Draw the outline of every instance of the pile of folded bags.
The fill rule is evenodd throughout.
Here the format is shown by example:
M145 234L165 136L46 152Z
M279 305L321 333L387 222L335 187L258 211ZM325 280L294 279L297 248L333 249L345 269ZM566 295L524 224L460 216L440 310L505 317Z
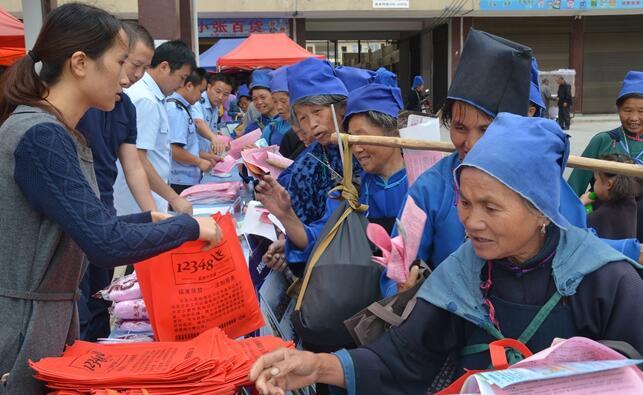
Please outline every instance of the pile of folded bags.
M133 273L114 280L107 288L98 292L94 297L100 298L113 303L110 309L111 315L116 319L109 338L105 339L99 339L99 343L132 342L149 342L153 341L153 331L137 278L135 273Z
M199 184L186 189L179 195L193 204L217 204L233 202L239 194L239 191L242 185L242 181L236 181L232 182Z
M45 382L55 395L103 394L108 395L177 395L234 394L239 388L252 385L248 380L249 370L259 356L282 347L292 348L293 344L274 337L256 337L236 341L229 338L219 328L211 328L192 340L181 342L128 343L120 344L99 344L81 341L77 341L66 349L62 356L57 358L45 358L37 362L30 361L30 366L36 373L35 377Z

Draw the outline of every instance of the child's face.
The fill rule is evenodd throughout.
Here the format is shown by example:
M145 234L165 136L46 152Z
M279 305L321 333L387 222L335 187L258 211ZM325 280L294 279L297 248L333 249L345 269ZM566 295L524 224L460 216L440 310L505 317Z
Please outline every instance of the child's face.
M598 199L602 201L609 201L609 191L611 186L608 180L607 180L597 172L594 172L595 183L594 184L594 191Z

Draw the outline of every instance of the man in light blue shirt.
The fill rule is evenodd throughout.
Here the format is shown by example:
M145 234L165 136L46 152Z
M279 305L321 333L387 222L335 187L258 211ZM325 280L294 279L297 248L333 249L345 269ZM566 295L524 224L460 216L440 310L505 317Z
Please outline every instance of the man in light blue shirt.
M196 129L199 135L199 144L201 152L201 156L207 159L216 160L215 153L220 153L226 151L226 144L220 138L218 131L218 125L220 117L220 112L223 111L223 105L229 98L232 88L231 82L227 76L223 74L216 74L208 76L207 90L202 93L200 100L193 106L193 113L195 121Z
M170 185L175 192L179 194L189 187L199 183L203 172L210 171L213 162L199 157L199 142L193 117L193 105L200 100L201 94L206 88L206 71L201 68L197 68L189 75L184 84L166 100L166 107L170 129L169 134L172 156L170 175Z
M168 184L170 172L170 159L169 126L165 104L165 98L177 89L182 86L186 78L196 66L193 53L184 42L176 40L164 43L156 49L151 62L151 67L141 80L134 84L126 91L136 108L138 133L136 143L140 159L148 177L158 211L167 212L169 202L175 211L183 213L192 213L192 208L189 202L178 195ZM115 194L115 205L119 215L135 213L140 211L127 186L118 180L114 186Z

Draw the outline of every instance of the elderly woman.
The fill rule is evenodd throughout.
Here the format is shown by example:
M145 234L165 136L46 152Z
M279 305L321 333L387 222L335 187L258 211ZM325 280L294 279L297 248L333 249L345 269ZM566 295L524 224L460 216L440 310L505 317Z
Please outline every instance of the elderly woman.
M599 158L608 154L623 154L629 157L637 164L643 164L643 71L629 71L626 75L620 92L616 100L616 104L621 124L620 126L612 130L599 133L593 137L583 152L582 156L592 158ZM575 169L571 174L568 180L571 187L578 196L584 195L589 185L594 186L594 176L591 171ZM643 199L639 198L638 209L638 239L643 241Z
M420 238L418 251L406 251L432 266L436 267L461 245L465 237L464 227L458 218L455 202L457 198L456 188L451 174L483 135L488 126L499 112L508 112L524 116L528 114L529 78L532 59L531 49L489 34L472 29L468 35L454 79L449 89L447 101L442 111L442 123L449 128L451 140L457 151L445 157L420 176L409 190L409 195L404 210L422 211L427 217ZM563 179L562 168L558 178L560 184L560 211L572 224L582 228L586 228L586 215L580 201ZM639 259L640 245L636 239L606 240L610 245L633 259Z
M467 369L485 369L491 362L483 345L504 337L517 339L536 352L548 347L555 337L582 336L597 340L608 339L628 342L638 350L643 350L643 283L637 270L640 266L601 242L589 232L571 225L559 211L561 163L566 161L569 150L568 138L554 121L503 113L498 115L485 134L454 171L454 178L459 190L458 214L470 239L436 269L421 288L418 302L407 321L399 327L388 332L372 344L349 351L342 350L334 354L320 354L282 349L264 356L257 361L250 374L261 394L281 394L285 390L320 382L345 388L349 394L424 394L432 385L447 360L456 366L454 374L439 378L450 383Z
M284 136L291 130L291 126L289 122L290 114L290 107L286 69L286 65L269 73L270 81L270 89L272 93L272 101L278 114L278 118L267 125L263 130L262 136L269 145L281 145Z
M406 172L400 148L353 145L351 151L362 168L359 202L369 207L366 215L371 222L378 223L390 232L405 200L408 186ZM379 83L380 75L384 79L389 77L391 73L384 71L379 71L374 82L352 91L348 96L344 121L344 127L351 135L398 136L396 118L403 105L399 88ZM324 226L340 203L335 195L327 199L323 216L310 224L306 224L300 220L291 206L287 191L271 178L266 177L257 187L257 197L271 213L277 217L284 225L288 239L286 246L286 254L306 262Z
M332 114L331 105L335 107L337 117L341 120L344 115L348 91L342 80L335 73L329 62L310 58L286 68L292 115L303 129L312 136L313 142L301 152L296 161L277 180L287 190L292 208L298 219L305 224L309 224L321 218L325 211L327 193L341 180L342 164L338 146L331 143L330 135L336 131ZM300 263L306 261L306 257L291 253L288 263ZM291 268L296 275L302 275L303 265L294 264ZM273 179L267 176L264 182L269 182ZM275 254L284 252L274 250ZM355 77L349 73L346 77ZM361 85L367 84L365 79Z

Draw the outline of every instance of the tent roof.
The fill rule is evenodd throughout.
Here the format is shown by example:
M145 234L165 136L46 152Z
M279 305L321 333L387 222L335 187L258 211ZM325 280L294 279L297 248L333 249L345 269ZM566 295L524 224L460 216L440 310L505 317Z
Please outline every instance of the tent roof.
M3 66L9 65L25 55L24 28L24 24L0 7L0 65Z
M217 61L220 57L225 55L240 45L246 38L240 38L236 39L221 39L217 41L214 45L199 55L199 65L207 70L211 71L215 71L217 66Z
M283 33L263 34L257 33L253 33L246 40L233 50L218 59L217 64L221 69L228 69L232 68L243 69L270 68L277 68L282 66L296 63L309 57L323 58L323 56L313 54L300 46Z

